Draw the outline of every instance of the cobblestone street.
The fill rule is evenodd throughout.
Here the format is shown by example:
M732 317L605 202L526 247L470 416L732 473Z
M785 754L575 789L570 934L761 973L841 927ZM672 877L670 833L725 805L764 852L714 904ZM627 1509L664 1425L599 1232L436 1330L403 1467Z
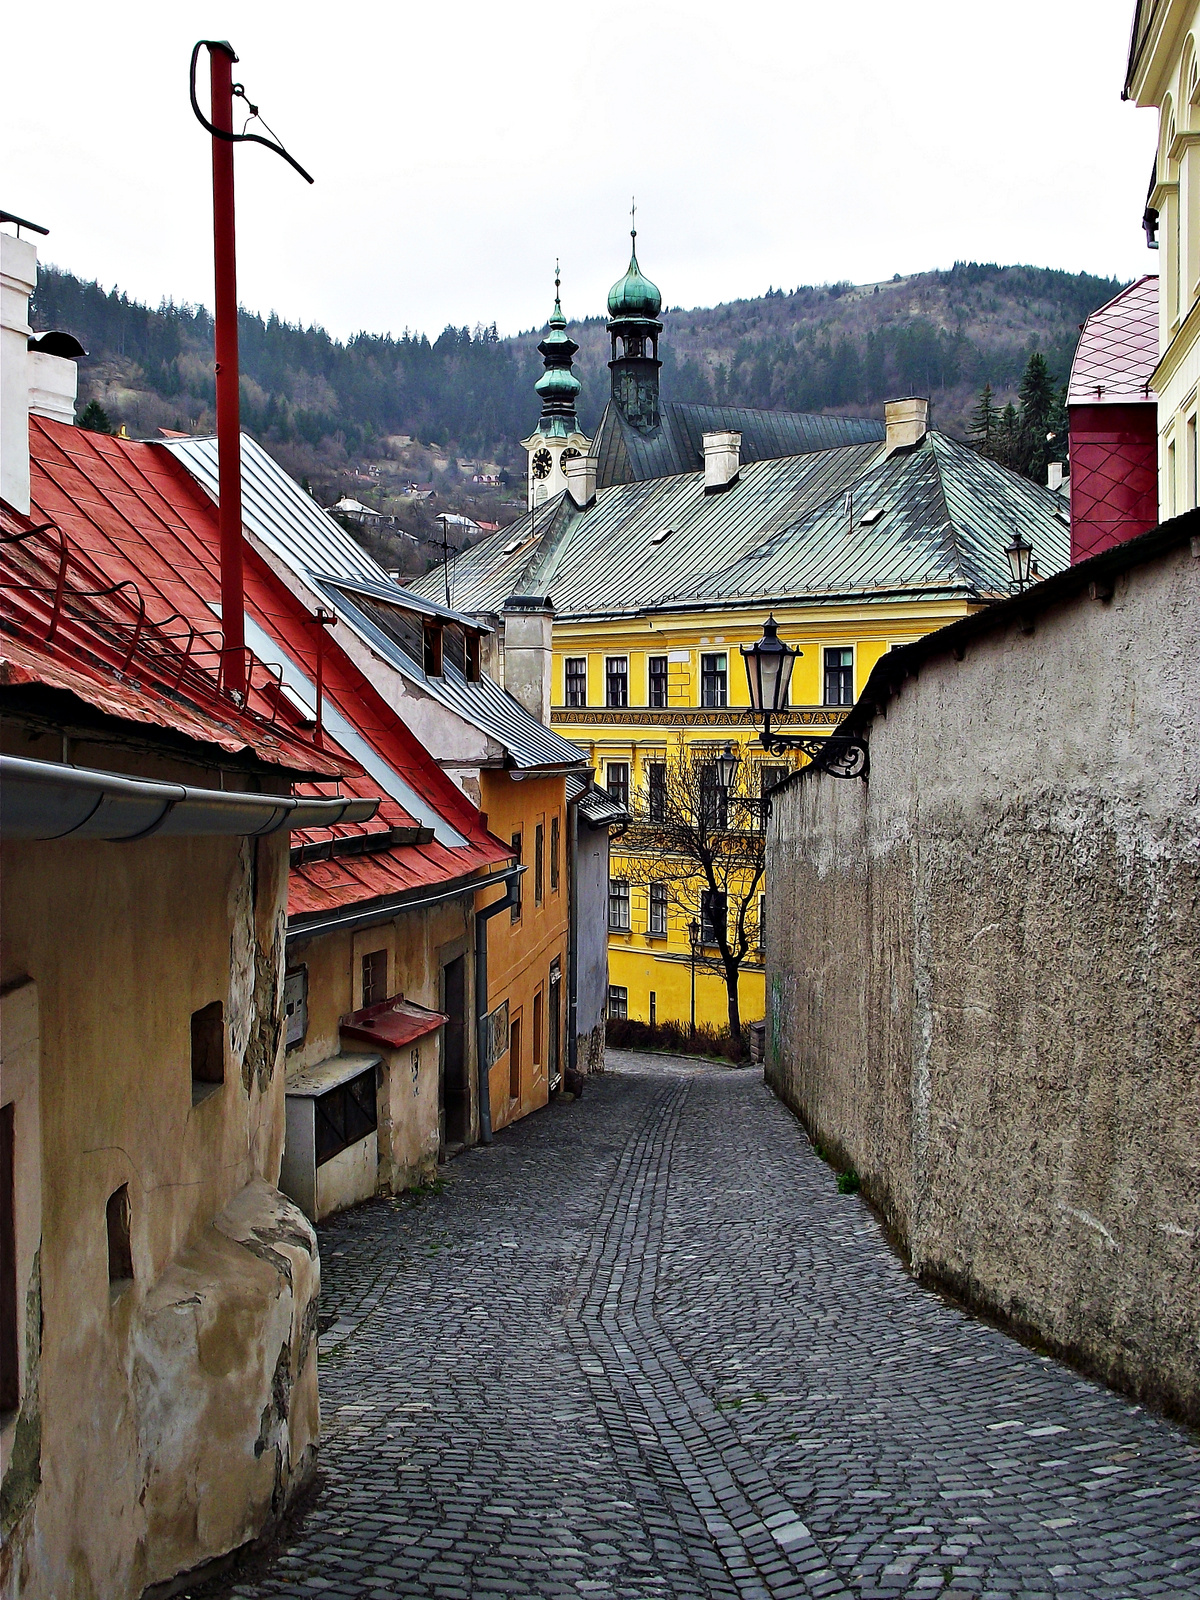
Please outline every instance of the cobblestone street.
M322 1227L322 1488L273 1565L229 1589L233 1595L606 1597L1200 1595L1200 1451L1194 1438L914 1286L860 1198L842 1195L795 1120L764 1088L761 1073L609 1051L610 1073L588 1083L584 1097L529 1118L448 1167L445 1193L417 1202L371 1203Z

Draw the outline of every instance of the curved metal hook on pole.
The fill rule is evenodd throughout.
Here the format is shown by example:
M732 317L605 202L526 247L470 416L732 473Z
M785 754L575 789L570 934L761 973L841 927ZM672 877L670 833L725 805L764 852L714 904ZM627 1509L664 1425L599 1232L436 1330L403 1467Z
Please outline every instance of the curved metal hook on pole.
M257 142L281 156L310 184L314 183L312 176L276 141L254 133L237 133L217 127L203 114L198 101L196 90L196 69L199 53L202 48L221 51L227 54L231 62L236 63L239 59L227 41L199 40L193 48L190 65L190 96L192 109L198 121L211 136L228 143ZM234 85L234 93L244 98L244 88L240 85ZM246 100L251 115L258 116L258 108Z
M255 141L282 156L310 185L314 180L276 140L233 129L233 100L246 97L244 87L232 82L232 65L239 59L228 41L200 40L193 49L190 66L190 95L193 112L212 140L214 253L214 322L216 415L218 451L218 512L223 635L222 682L229 697L242 704L249 689L244 631L244 604L239 375L234 176L234 145ZM204 116L196 92L196 69L201 48L207 48L210 56L210 117ZM251 117L259 117L258 108L246 100Z

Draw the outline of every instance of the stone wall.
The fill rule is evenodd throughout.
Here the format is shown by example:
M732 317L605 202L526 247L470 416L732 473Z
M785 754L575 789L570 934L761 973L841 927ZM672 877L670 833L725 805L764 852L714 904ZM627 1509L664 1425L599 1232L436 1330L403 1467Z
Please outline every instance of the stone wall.
M605 1021L607 1013L609 973L608 958L608 908L610 840L609 827L592 828L582 817L578 819L575 867L577 1005L575 1021L577 1070L584 1076L604 1070Z
M1200 540L1183 537L1089 592L1085 582L1047 610L1006 604L982 627L973 620L877 669L859 714L872 756L868 782L807 773L777 796L769 840L767 1078L842 1166L854 1167L917 1271L1134 1394L1200 1421L1200 696Z

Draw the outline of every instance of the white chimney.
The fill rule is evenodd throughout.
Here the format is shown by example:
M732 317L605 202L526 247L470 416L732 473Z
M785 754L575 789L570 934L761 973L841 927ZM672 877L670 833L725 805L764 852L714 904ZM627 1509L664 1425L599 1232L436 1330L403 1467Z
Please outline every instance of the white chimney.
M29 411L55 421L74 424L78 379L77 363L74 359L37 350L30 350L27 355Z
M28 427L29 401L29 339L28 302L37 282L37 250L30 241L0 232L0 495L20 512L28 514L30 507L30 481Z
M1064 464L1060 462L1049 462L1048 467L1048 479L1047 486L1050 491L1057 493L1061 488L1064 477Z
M504 688L538 721L549 727L550 719L554 607L550 597L513 595L504 602Z
M889 401L885 404L886 454L915 446L923 440L928 430L928 399L915 397Z
M705 477L704 488L706 493L722 491L728 488L737 480L740 469L740 455L741 433L736 431L715 431L703 433L704 471Z
M581 455L568 458L565 467L568 493L575 505L581 509L591 504L596 495L596 487L598 460L594 455Z

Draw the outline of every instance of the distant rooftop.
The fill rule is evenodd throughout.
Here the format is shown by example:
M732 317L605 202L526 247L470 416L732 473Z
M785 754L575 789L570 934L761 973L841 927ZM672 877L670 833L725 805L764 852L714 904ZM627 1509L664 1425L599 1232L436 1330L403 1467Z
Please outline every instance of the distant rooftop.
M1068 391L1068 404L1079 405L1144 403L1156 399L1148 384L1159 359L1159 277L1149 274L1128 287L1087 317L1072 365Z

